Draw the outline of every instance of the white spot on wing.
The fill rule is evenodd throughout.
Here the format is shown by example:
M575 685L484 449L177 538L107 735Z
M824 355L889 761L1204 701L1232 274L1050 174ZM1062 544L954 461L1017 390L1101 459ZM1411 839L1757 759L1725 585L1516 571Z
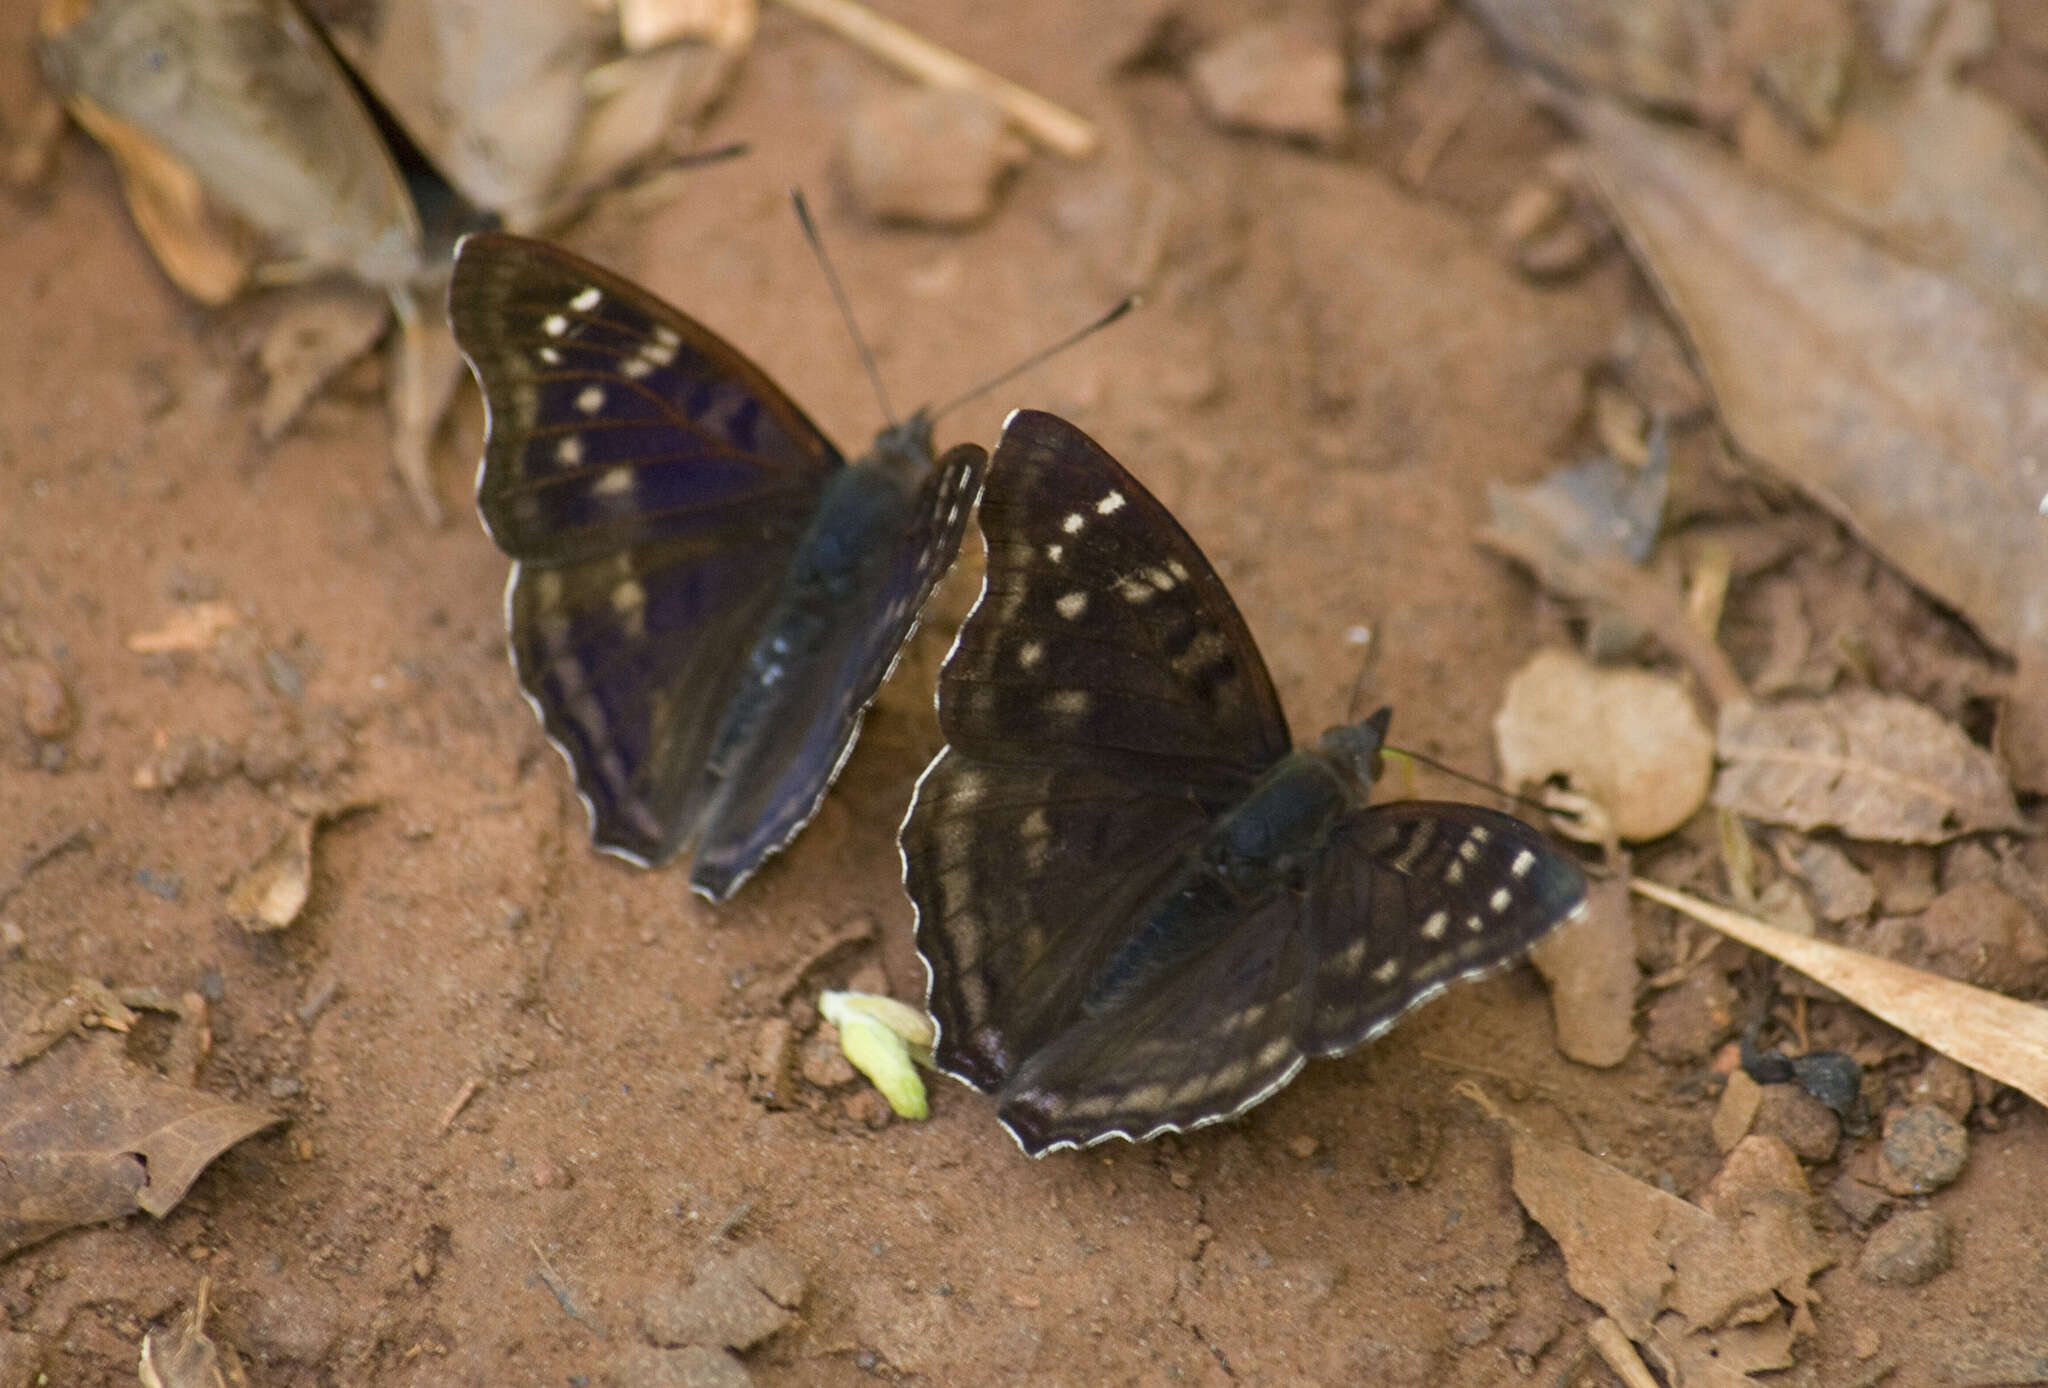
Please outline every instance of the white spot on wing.
M1507 888L1501 887L1494 892L1489 901L1489 907L1493 912L1498 913L1504 912L1512 901L1512 895Z
M1086 523L1085 517L1077 511L1068 515L1061 521L1061 528L1065 534L1076 535L1082 531Z
M1519 880L1526 877L1535 864L1535 855L1529 850L1525 848L1520 850L1511 865L1510 871L1512 876Z
M1398 976L1400 969L1399 959L1395 958L1390 958L1374 969L1371 975L1375 981L1383 985L1390 983Z
M593 384L585 387L575 398L575 407L581 412L587 415L593 415L603 408L606 393L600 386Z
M1048 707L1055 714L1073 717L1085 715L1091 707L1092 699L1088 691L1077 689L1055 691L1048 699Z
M580 436L572 434L564 437L558 442L555 453L556 459L559 464L566 467L578 466L583 460L583 444Z
M1020 668L1030 670L1039 664L1043 657L1043 644L1037 641L1027 641L1019 647L1017 654L1017 662Z
M1446 911L1439 909L1429 916L1421 928L1421 934L1426 938L1434 940L1442 938L1446 931L1448 923L1448 916Z
M1126 499L1121 492L1112 490L1098 502L1095 509L1098 515L1107 516L1111 515L1125 506Z
M551 366L559 365L562 360L560 352L553 347L544 345L536 350L536 355L543 364Z
M1056 609L1063 618L1075 621L1085 613L1088 603L1088 594L1080 590L1075 590L1064 595L1057 600Z
M558 314L550 314L542 320L542 330L549 337L560 337L567 331L568 321L564 315Z
M592 486L593 493L605 496L617 496L631 493L635 488L636 480L633 468L621 465L607 470Z
M1049 562L1056 564L1062 562L1064 554L1064 546L1058 543L1051 543L1046 546L1045 553Z
M586 313L597 307L602 300L602 296L599 290L593 286L587 286L571 299L570 306L574 311Z

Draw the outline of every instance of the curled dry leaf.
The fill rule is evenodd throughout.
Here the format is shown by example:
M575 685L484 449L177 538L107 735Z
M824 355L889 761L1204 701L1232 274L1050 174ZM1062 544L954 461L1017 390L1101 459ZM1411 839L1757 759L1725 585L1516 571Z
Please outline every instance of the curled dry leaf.
M195 1302L175 1328L149 1332L144 1339L138 1372L143 1388L246 1388L248 1381L237 1355L231 1350L224 1353L205 1332L211 1287L211 1279L202 1277Z
M1852 690L1821 699L1788 700L1774 705L1736 704L1722 710L1717 747L1725 764L1714 792L1715 803L1747 817L1808 830L1830 826L1853 838L1910 843L1937 843L1967 832L2021 827L2011 787L1996 759L1932 710L1902 697Z
M282 929L295 921L309 899L312 873L312 847L317 820L303 819L286 829L260 859L236 877L226 895L226 912L236 923L252 933L265 933Z
M419 264L420 229L410 198L372 118L322 39L286 0L44 0L40 51L46 76L90 130L120 123L136 139L112 146L131 188L137 175L130 150L146 145L170 168L182 167L204 195L205 208L231 218L246 234L253 256L276 277L301 278L329 270L345 270L370 284L400 284ZM178 229L180 239L203 245L204 228L195 220ZM138 207L138 221L149 235L153 221ZM185 286L205 298L200 283Z
M171 1082L126 1060L122 1037L109 1034L65 1041L7 1076L0 1085L0 1257L70 1228L119 1218L140 1209L160 1218L174 1208L210 1162L230 1146L279 1121L275 1115Z
M1705 801L1712 773L1713 743L1683 687L1669 678L1642 670L1596 668L1568 651L1539 651L1512 679L1493 727L1502 771L1511 786L1527 786L1562 774L1573 788L1601 803L1622 840L1639 841L1658 837L1680 826Z

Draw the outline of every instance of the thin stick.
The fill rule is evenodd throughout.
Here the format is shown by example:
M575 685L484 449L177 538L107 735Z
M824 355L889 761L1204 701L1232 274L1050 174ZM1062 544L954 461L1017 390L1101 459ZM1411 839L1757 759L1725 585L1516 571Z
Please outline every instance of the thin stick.
M992 103L1027 134L1064 156L1076 160L1090 157L1099 145L1099 135L1092 123L932 42L850 0L781 0L784 6L831 29L907 73L935 87L971 91Z
M2048 1010L1883 958L1791 933L1651 881L1632 878L1629 885L1637 894L1680 911L1745 944L1784 961L1878 1017L1959 1062L2048 1105Z
M482 1086L482 1080L474 1076L465 1081L453 1099L444 1109L440 1116L437 1127L438 1132L445 1134L462 1111Z

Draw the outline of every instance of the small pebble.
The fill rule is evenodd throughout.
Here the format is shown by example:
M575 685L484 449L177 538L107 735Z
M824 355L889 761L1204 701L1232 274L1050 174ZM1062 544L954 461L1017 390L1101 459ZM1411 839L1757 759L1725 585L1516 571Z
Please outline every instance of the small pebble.
M1782 1193L1804 1198L1809 1192L1805 1176L1790 1148L1776 1137L1753 1133L1736 1144L1701 1194L1699 1204L1709 1212L1730 1219L1762 1193Z
M1802 1160L1809 1163L1824 1163L1834 1156L1841 1135L1841 1121L1828 1106L1794 1084L1764 1086L1752 1131L1779 1137Z
M943 227L966 227L981 221L992 212L1004 177L1028 157L1028 150L1008 128L1001 114L978 96L961 90L919 88L899 90L861 102L841 139L840 160L855 201L871 220Z
M1736 994L1725 976L1713 967L1702 967L1691 972L1679 985L1660 995L1647 1011L1645 1046L1659 1061L1675 1064L1700 1062L1734 1031Z
M1906 1211L1894 1216L1869 1236L1858 1262L1858 1273L1867 1281L1887 1286L1916 1287L1924 1284L1951 1266L1953 1235L1948 1218L1936 1210L1923 1209Z
M1886 1189L1895 1194L1924 1194L1947 1186L1961 1174L1968 1155L1968 1132L1953 1116L1931 1104L1920 1104L1886 1115L1879 1159L1879 1176Z
M2048 993L2048 933L2024 904L1988 881L1974 881L1958 884L1936 897L1918 919L1928 967L1949 977L2014 996L2033 997Z
M1348 125L1344 104L1345 75L1343 53L1334 39L1305 26L1282 20L1252 25L1238 30L1203 48L1193 59L1188 72L1198 100L1211 119L1222 126L1331 146L1341 141Z
M799 1069L805 1080L814 1086L823 1089L830 1089L852 1082L858 1076L839 1046L836 1029L828 1029L808 1038L800 1049Z
M1867 1228L1884 1214L1894 1202L1884 1190L1845 1174L1836 1179L1829 1188L1829 1193L1835 1204L1857 1228Z
M21 721L26 731L40 739L54 741L67 737L76 725L76 711L68 689L56 667L37 660L26 665L21 674L22 694Z
M1288 1141L1287 1146L1290 1153L1298 1159L1306 1160L1314 1156L1319 1149L1319 1142L1315 1137L1307 1135L1298 1135Z
M1970 1070L1948 1057L1937 1053L1931 1055L1920 1072L1907 1087L1904 1098L1911 1104L1932 1104L1960 1123L1967 1121L1975 1102L1975 1088Z
M803 1276L786 1258L764 1245L752 1245L733 1254L715 1255L702 1264L688 1288L666 1287L648 1295L641 1305L640 1328L650 1341L664 1345L714 1345L743 1351L768 1339L793 1320L792 1308L802 1301Z

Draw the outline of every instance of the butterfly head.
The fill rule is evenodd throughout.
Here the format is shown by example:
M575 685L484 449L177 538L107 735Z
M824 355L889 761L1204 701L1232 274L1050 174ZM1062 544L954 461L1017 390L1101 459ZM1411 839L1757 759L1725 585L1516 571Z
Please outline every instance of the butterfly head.
M1383 707L1361 722L1336 726L1324 733L1318 744L1318 751L1355 782L1361 799L1367 794L1380 775L1382 762L1381 756L1391 716L1391 708Z
M934 439L933 414L927 409L920 409L902 421L891 424L879 433L861 463L889 474L908 491L914 491L930 474L934 465Z

